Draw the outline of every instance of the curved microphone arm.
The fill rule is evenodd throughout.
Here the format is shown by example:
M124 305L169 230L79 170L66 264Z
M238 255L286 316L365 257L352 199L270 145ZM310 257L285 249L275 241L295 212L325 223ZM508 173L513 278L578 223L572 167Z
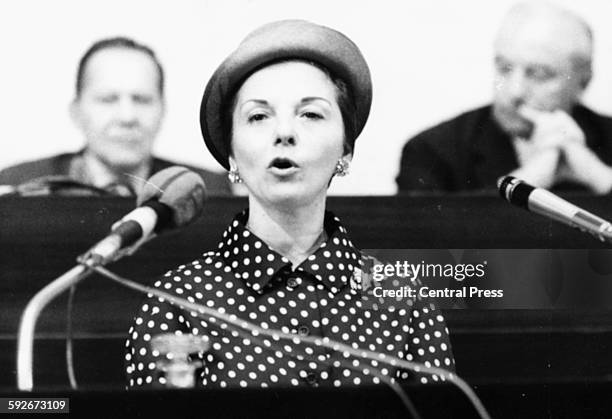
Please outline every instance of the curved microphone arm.
M57 296L92 273L92 270L83 265L77 265L50 283L41 290L30 300L23 313L20 321L17 346L17 385L19 390L26 391L33 391L33 351L34 333L37 321L40 314L45 307L50 302Z
M154 236L150 236L140 240L130 247L123 249L110 260L92 259L86 254L78 258L79 264L48 284L31 299L25 309L20 320L17 345L17 386L20 391L33 391L33 348L35 327L39 316L43 309L56 297L94 272L94 267L116 261L125 256L129 256Z

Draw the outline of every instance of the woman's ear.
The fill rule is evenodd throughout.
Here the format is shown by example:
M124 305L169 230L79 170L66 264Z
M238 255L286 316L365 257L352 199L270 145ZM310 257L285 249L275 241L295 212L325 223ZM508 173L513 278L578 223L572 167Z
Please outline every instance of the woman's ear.
M230 167L230 170L235 171L237 170L237 165L235 160L231 154L228 158Z
M231 183L234 184L242 183L243 181L240 175L235 159L230 155L228 158L230 169L228 173L228 177Z
M345 153L341 158L347 162L347 163L351 163L352 161L353 156L352 152L349 151Z
M344 158L347 162L351 162L352 161L353 153L353 148L345 138L343 142L343 153L342 158Z

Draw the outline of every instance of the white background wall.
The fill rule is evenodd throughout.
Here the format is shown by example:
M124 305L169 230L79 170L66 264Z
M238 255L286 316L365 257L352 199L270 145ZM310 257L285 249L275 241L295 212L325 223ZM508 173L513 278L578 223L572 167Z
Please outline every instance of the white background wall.
M514 0L432 0L428 1L320 0L297 1L279 0L90 0L2 0L0 6L0 167L81 147L83 141L69 119L68 106L73 94L77 62L84 51L99 38L124 34L151 46L158 54L166 69L168 113L155 149L160 156L216 170L221 169L205 149L200 135L198 117L201 95L208 78L219 64L249 31L266 22L286 18L302 18L333 27L345 33L359 45L371 67L374 86L374 101L370 119L357 144L351 175L334 183L330 192L337 194L391 194L396 192L395 181L401 149L407 138L431 125L489 100L492 81L492 41L500 19ZM595 77L583 100L599 112L612 113L612 2L605 0L555 0L580 13L593 25L596 40Z

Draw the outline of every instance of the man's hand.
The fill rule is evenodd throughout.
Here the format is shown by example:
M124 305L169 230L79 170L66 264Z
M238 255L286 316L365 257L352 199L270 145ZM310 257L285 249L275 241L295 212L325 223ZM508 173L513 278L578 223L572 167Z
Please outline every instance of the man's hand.
M531 154L528 160L524 161L521 166L509 174L509 175L523 180L535 186L549 189L556 183L557 173L560 157L560 150L555 147L539 149L536 154Z
M537 186L548 188L561 181L567 180L584 185L596 194L605 194L612 190L612 169L606 165L586 146L585 135L577 124L566 112L559 110L551 112L545 112L523 105L518 111L523 117L533 123L534 128L527 146L523 146L523 153L524 163L513 173L516 177L525 174L525 180L533 183ZM554 169L551 165L552 158L551 150L556 150L558 154Z
M585 138L584 134L572 117L562 110L557 110L550 112L541 111L527 106L521 106L518 111L521 116L529 121L533 124L533 130L529 140L536 147L542 149L550 147L558 147L570 143L574 143L585 144Z
M587 187L594 193L600 195L609 193L612 189L612 168L603 163L594 152L584 145L575 143L570 143L561 146L562 156L557 177L559 181L564 180L572 181L583 185Z

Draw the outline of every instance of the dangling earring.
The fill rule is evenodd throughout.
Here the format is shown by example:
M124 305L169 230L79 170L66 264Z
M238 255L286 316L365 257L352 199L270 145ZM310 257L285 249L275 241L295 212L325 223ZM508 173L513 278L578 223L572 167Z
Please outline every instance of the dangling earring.
M339 177L346 176L349 172L349 166L350 164L348 160L344 158L339 158L336 164L336 166L334 171L334 175L341 176Z
M236 184L244 182L240 176L239 172L237 168L231 167L228 173L228 177L231 183L232 183Z

